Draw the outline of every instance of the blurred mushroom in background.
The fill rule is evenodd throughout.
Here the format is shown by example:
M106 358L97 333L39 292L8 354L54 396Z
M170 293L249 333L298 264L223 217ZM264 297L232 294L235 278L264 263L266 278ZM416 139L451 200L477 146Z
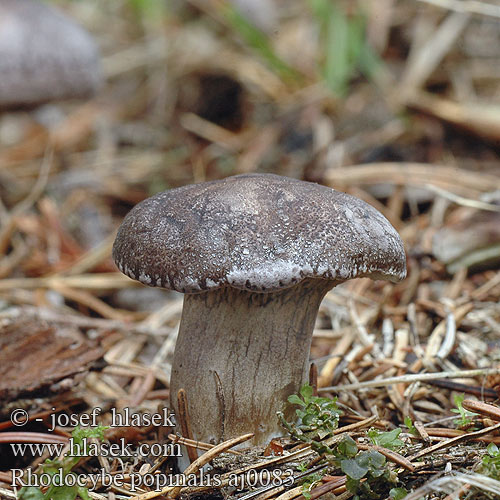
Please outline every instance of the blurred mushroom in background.
M83 98L93 95L101 85L102 77L98 49L90 35L76 23L60 11L41 2L30 0L0 0L0 109L31 108L51 101L74 98Z

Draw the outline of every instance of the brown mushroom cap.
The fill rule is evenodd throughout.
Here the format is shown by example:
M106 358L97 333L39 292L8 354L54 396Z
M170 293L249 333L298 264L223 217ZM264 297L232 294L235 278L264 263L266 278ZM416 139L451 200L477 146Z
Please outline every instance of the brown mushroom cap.
M32 106L59 99L87 97L95 92L101 81L101 73L98 50L90 35L69 18L57 10L39 1L25 0L0 0L0 108L13 108L19 106Z
M120 270L130 277L151 286L160 286L182 292L193 293L229 285L239 289L268 292L291 286L307 278L318 278L339 281L366 276L376 279L401 280L406 276L405 252L400 237L384 216L362 200L324 186L270 174L253 174L230 177L222 180L187 186L163 192L145 200L132 209L122 223L113 247L113 257Z

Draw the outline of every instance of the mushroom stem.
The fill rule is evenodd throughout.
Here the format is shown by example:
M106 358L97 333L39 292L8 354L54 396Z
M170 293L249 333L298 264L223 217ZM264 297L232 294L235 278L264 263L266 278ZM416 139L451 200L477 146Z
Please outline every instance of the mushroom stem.
M176 394L180 388L184 388L188 396L190 420L195 439L206 442L215 443L249 432L256 434L251 444L262 445L282 432L275 412L283 409L289 395L297 392L306 379L312 333L319 306L324 295L337 283L321 279L306 279L292 287L269 293L258 293L226 287L211 291L185 295L183 312L174 357L171 379L171 394Z

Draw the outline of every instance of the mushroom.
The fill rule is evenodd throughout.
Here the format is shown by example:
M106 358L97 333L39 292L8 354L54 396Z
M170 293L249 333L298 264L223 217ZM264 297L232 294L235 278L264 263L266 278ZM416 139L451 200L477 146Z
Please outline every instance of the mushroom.
M59 99L87 97L95 92L101 81L101 72L97 48L89 34L69 18L57 10L38 1L26 0L0 0L0 107L8 109L18 107L30 107Z
M297 392L305 380L314 323L322 298L332 287L351 278L360 277L397 281L405 278L406 270L404 247L398 234L384 216L364 201L321 185L270 174L236 175L222 180L181 187L160 193L139 203L125 218L118 232L113 249L114 261L124 274L147 285L164 287L185 293L184 303L171 374L171 406L176 410L175 394L183 387L189 399L190 422L195 439L215 443L248 432L254 432L253 444L264 444L281 433L276 412L283 409L288 396Z

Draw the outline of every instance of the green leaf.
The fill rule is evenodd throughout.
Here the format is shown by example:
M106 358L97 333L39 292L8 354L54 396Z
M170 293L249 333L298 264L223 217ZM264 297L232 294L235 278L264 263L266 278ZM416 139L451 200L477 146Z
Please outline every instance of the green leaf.
M329 8L330 10L329 2L332 0L310 0L311 7L315 16L319 20L323 20L327 18L329 14Z
M57 459L46 459L44 463L40 465L43 472L52 476L58 473L61 469L64 471L63 462Z
M394 500L401 500L406 497L407 493L408 493L406 489L401 487L397 487L399 488L392 488L389 493L391 499Z
M81 500L92 500L88 492L87 488L83 487L78 487L77 491L79 496L83 499Z
M348 34L349 29L347 19L344 13L332 3L326 31L326 44L325 42L326 57L324 65L324 76L327 83L331 90L340 95L344 94L346 90L348 81L351 71L348 52Z
M297 469L301 472L305 472L307 470L308 466L306 462L301 462L297 467Z
M487 450L488 454L492 457L496 457L500 455L498 447L495 443L491 442L487 447Z
M352 493L356 493L359 487L359 480L357 480L353 479L348 476L347 477L346 486L347 490L351 492ZM353 498L353 500L359 499L359 496L355 495Z
M303 397L304 401L308 402L313 396L313 388L309 384L305 384L301 387L300 391L300 395ZM322 398L317 398L320 399Z
M48 496L48 500L74 500L78 493L78 488L75 486L69 486L61 485L63 486L52 487L48 490L51 491L50 496Z
M305 402L301 399L300 399L298 395L294 394L288 397L288 401L291 405L292 404L303 406L306 406Z
M386 460L385 456L378 452L374 450L363 452L358 455L359 459L363 461L363 463L369 463L370 467L379 469L385 466Z
M104 439L104 432L109 426L98 425L97 427L80 427L78 426L73 430L72 435L74 442L81 445L84 439L95 438L100 440Z
M368 472L368 467L362 465L355 459L346 459L341 461L341 469L346 475L355 480L359 480L363 478Z
M327 85L335 94L342 96L347 93L350 79L359 71L372 80L377 81L377 74L383 66L382 60L371 47L367 41L366 30L366 17L361 6L357 3L357 7L352 7L353 2L342 2L338 0L308 0L318 26L320 38L320 54L319 67L322 75Z
M418 434L418 432L411 419L408 415L404 418L404 422L406 426L408 429L409 433L415 436L419 435Z
M396 449L401 448L405 444L397 438L401 432L401 429L397 428L387 432L381 432L375 429L371 429L368 431L368 435L373 444L384 447L390 449Z
M452 409L451 412L460 414L460 419L457 419L453 422L459 427L469 427L472 423L472 418L478 414L468 411L462 407L462 403L465 398L464 394L454 395L454 402L457 407L456 409Z
M317 472L305 477L303 480L304 481L302 485L301 492L304 497L308 499L311 497L311 490L313 486L323 478L323 474L319 472Z
M345 436L342 440L337 447L339 453L344 457L350 458L355 456L358 452L358 448L356 443L353 438L349 436Z
M310 491L308 486L304 485L302 485L301 493L303 497L307 499L308 500L310 499L312 495Z
M36 487L30 486L26 486L28 487L23 487L19 490L18 495L18 500L44 500L44 495L40 489Z
M318 443L318 439L322 440L331 434L338 426L339 419L342 412L338 407L336 402L337 398L326 398L313 395L313 389L310 385L306 384L300 388L300 396L296 395L292 395L288 397L288 403L296 405L300 407L295 410L297 417L297 422L287 422L281 412L278 416L281 424L293 437L304 442L311 443L312 446L316 446L315 450L319 451L318 445L326 448L320 453L327 452L329 448Z
M327 429L321 430L320 428L317 433L319 439L322 440L326 437L331 433L330 430L325 430Z
M259 54L260 57L265 60L271 69L279 75L282 79L289 80L296 80L301 78L300 74L277 55L269 42L266 34L251 23L234 6L229 3L222 3L219 8L221 13L225 18L227 22L252 49Z

